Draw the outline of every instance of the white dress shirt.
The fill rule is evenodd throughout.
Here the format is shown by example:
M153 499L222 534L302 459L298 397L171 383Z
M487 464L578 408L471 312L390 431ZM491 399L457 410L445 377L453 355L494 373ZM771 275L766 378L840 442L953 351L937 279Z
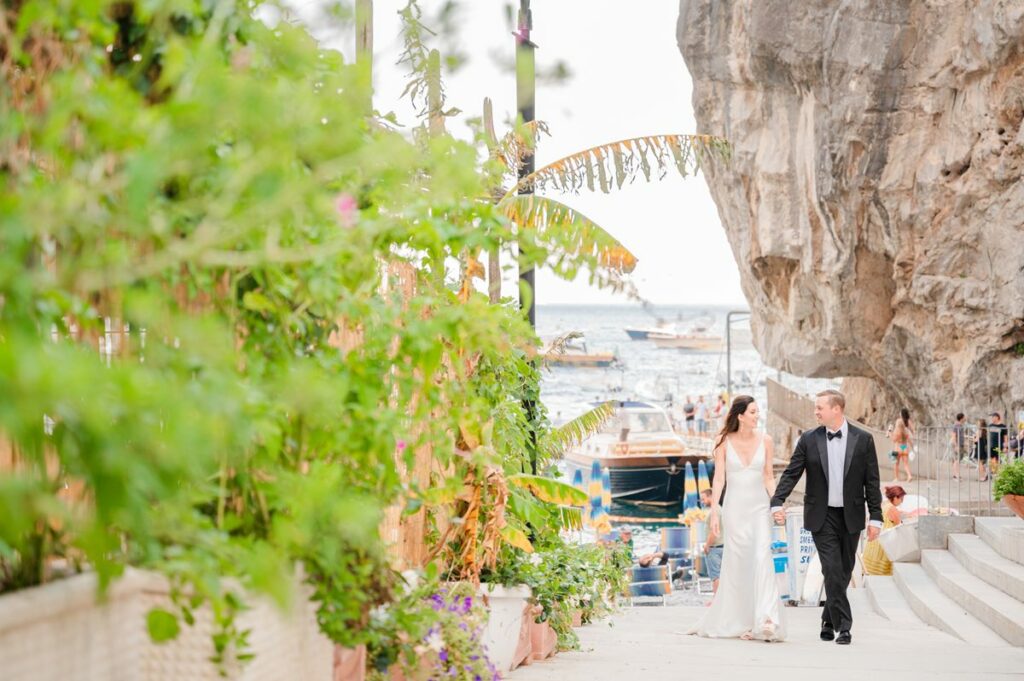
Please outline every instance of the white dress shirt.
M842 508L844 504L843 490L844 468L847 444L849 440L849 426L845 418L838 431L830 431L826 429L828 470L828 507ZM834 433L839 433L842 437L828 437Z

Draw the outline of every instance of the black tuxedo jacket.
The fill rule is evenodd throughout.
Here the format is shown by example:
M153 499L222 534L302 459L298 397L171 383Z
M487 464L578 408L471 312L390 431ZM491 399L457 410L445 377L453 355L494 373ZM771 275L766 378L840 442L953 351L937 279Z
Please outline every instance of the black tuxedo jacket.
M827 515L829 480L826 429L821 426L803 434L798 441L788 467L783 473L771 502L772 507L781 507L802 475L806 472L804 517L804 527L811 532L818 532L823 526ZM880 481L876 451L871 435L849 423L844 466L843 492L845 525L850 533L858 533L865 528L865 501L872 521L882 522Z

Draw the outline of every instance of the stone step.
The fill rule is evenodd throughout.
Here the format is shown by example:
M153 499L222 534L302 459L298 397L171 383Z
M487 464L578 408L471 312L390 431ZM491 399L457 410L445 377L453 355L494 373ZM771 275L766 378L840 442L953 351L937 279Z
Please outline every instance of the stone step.
M973 575L947 550L924 550L922 554L921 566L945 595L1011 644L1024 647L1024 603Z
M1024 602L1024 566L1008 559L999 554L988 544L975 534L951 534L948 538L949 551L972 574L1019 601Z
M927 628L926 624L914 613L906 599L901 593L892 576L870 575L865 578L865 589L868 601L875 612L884 618L903 629L912 628Z
M975 522L975 533L979 536L1002 556L1018 563L1024 565L1024 520L1015 517L1011 518L993 517L976 517Z
M914 612L926 623L972 645L982 647L1008 647L1007 642L946 595L925 571L921 564L913 563L893 563L893 579Z

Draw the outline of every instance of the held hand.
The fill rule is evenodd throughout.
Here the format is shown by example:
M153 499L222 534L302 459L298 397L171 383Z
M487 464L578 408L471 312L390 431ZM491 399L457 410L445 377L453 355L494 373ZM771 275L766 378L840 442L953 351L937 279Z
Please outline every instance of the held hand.
M873 541L877 539L880 533L880 529L876 526L872 525L867 528L867 541Z
M785 513L782 509L774 513L773 516L774 520L777 525L783 525L785 522Z

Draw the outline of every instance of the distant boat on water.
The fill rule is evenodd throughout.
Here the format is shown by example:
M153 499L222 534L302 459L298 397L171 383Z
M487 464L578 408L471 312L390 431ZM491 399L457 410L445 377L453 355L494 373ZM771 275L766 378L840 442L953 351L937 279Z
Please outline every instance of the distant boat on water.
M673 349L691 352L709 353L720 352L724 346L724 339L719 335L711 331L713 320L695 320L685 331L659 331L651 333L649 337L658 349Z
M545 362L550 366L569 367L602 368L610 367L618 363L618 358L614 352L589 352L586 343L579 339L574 339L571 343L567 343L558 348L548 348L544 353Z
M657 325L653 327L647 327L633 326L625 327L624 330L631 339L639 341L648 340L659 334L671 334L676 332L677 328L675 324L662 321L659 321Z

